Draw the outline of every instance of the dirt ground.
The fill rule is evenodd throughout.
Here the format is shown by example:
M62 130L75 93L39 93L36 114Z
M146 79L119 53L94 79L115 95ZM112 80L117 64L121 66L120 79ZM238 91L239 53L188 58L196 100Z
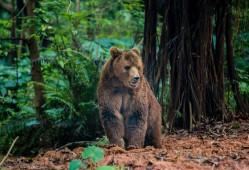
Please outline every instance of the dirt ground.
M227 170L249 170L249 121L241 121L226 124L216 123L215 125L200 132L189 133L187 130L179 130L170 135L164 135L162 140L163 142L163 148L159 149L156 149L152 147L148 147L140 149L135 149L127 151L119 147L101 146L105 153L104 157L98 164L94 164L93 168L99 165L107 165L114 166L118 169L137 170L173 170L178 169L183 170L187 169L200 170L226 169ZM70 161L74 159L80 159L81 152L85 148L82 147L71 150L65 148L61 150L54 150L48 151L44 154L36 156L35 158L19 157L18 158L10 157L3 164L4 170L31 169L59 169L63 170L68 169ZM88 160L81 160L86 164L90 164Z

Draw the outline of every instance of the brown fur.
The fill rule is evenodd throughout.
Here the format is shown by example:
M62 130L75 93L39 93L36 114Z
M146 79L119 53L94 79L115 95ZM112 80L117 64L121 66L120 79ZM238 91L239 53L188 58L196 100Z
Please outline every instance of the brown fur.
M102 72L98 86L98 94L100 117L106 134L110 142L110 143L122 146L125 141L125 147L133 146L138 147L143 147L149 145L159 148L161 147L161 107L157 101L143 73L143 64L139 53L139 49L135 48L128 50L122 51L115 47L111 47L110 51L111 57L105 64L102 69Z

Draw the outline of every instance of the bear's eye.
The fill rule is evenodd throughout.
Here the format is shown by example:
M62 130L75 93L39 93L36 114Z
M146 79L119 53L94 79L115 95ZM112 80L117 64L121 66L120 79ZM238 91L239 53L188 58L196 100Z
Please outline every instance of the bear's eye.
M138 67L138 70L142 69L140 68L142 67Z
M125 69L125 70L129 70L130 68L130 66L126 66Z

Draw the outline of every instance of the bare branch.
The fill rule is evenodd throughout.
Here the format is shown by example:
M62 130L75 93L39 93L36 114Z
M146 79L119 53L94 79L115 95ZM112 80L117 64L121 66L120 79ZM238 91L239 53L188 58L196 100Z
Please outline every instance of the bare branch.
M7 158L11 151L15 143L19 137L20 136L17 136L12 143L12 144L7 153L3 159L0 164L0 168L2 166L4 162Z

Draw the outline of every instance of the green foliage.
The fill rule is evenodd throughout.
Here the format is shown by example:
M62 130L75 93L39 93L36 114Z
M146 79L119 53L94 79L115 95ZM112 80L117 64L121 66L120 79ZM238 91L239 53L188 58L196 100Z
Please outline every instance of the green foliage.
M31 64L35 61L30 61L27 47L24 41L17 40L15 45L12 40L0 40L0 127L0 148L1 152L5 152L9 143L18 134L24 134L16 144L19 153L23 145L26 150L33 151L35 146L39 145L39 141L47 141L51 146L58 145L77 140L90 140L102 135L103 131L99 121L96 91L98 80L102 65L109 55L109 48L114 45L124 49L134 47L143 38L143 1L137 0L132 2L92 0L90 1L80 1L80 10L76 12L75 8L77 4L73 1L64 0L58 1L42 0L44 1L36 1L35 15L34 18L26 17L24 11L15 11L16 14L20 12L16 18L15 37L28 38L35 37L39 46L39 59L34 63L41 67L44 83L40 84L31 81ZM49 127L41 127L39 115L35 114L34 101L34 85L44 86L45 105L43 106L44 112L44 118L49 122ZM8 20L11 16L6 11L0 11L0 17L5 18L0 21L1 28L0 37L8 39L13 22L13 20ZM30 35L26 34L30 27L31 19L35 24L37 30L35 34ZM13 51L17 53L17 59L10 61ZM26 135L33 131L37 132L32 136ZM99 144L109 142L104 139ZM29 139L29 143L25 142Z
M69 170L77 170L82 167L82 168L86 168L86 165L81 162L80 160L76 159L71 161L69 166Z
M5 62L0 62L0 88L1 92L0 97L1 95L0 100L3 105L0 105L0 117L0 121L8 119L12 114L15 114L15 111L21 109L18 109L18 105L22 110L22 112L25 112L27 108L29 111L31 105L26 105L28 104L23 103L24 99L30 99L30 97L28 96L24 96L22 92L29 89L28 85L26 84L30 81L30 77L28 68L25 68L21 66L26 66L30 64L26 60L22 60L20 64L21 68L17 70L14 66L8 65L10 66L6 66ZM17 107L12 107L15 106Z
M13 65L8 65L4 62L0 62L0 87L1 91L0 104L0 136L3 136L0 140L0 148L4 148L10 145L7 145L12 139L9 134L14 132L21 131L26 127L29 127L38 124L36 116L35 111L32 105L32 95L27 95L27 92L33 92L33 88L27 83L30 81L30 73L29 75L30 64L28 60L24 59L19 61L19 67L18 71Z
M233 37L234 57L236 69L238 77L238 81L241 95L246 104L249 100L249 64L248 66L249 58L249 32L248 28L249 16L249 9L244 7L244 5L239 3L236 7L237 8L233 8L233 13L235 17L235 23L233 29L234 34ZM236 104L231 88L231 84L232 83L227 80L226 79L227 89L225 93L226 100L230 108L235 109L236 109Z
M81 157L84 159L89 159L90 161L90 169L92 169L92 163L96 163L100 161L104 156L104 152L101 148L94 146L89 146L83 150ZM80 168L81 167L86 169L88 167L81 161L76 159L71 161L69 166L69 170L76 170ZM115 168L111 166L97 166L95 170L115 170Z
M103 137L99 138L94 142L93 141L93 145L97 146L101 146L104 145L109 144L109 140L108 140L107 136L101 136Z
M100 161L103 157L104 155L104 151L101 149L97 147L93 146L87 146L89 147L85 148L83 153L82 154L82 158L84 159L88 159L88 158L93 162L95 163Z

